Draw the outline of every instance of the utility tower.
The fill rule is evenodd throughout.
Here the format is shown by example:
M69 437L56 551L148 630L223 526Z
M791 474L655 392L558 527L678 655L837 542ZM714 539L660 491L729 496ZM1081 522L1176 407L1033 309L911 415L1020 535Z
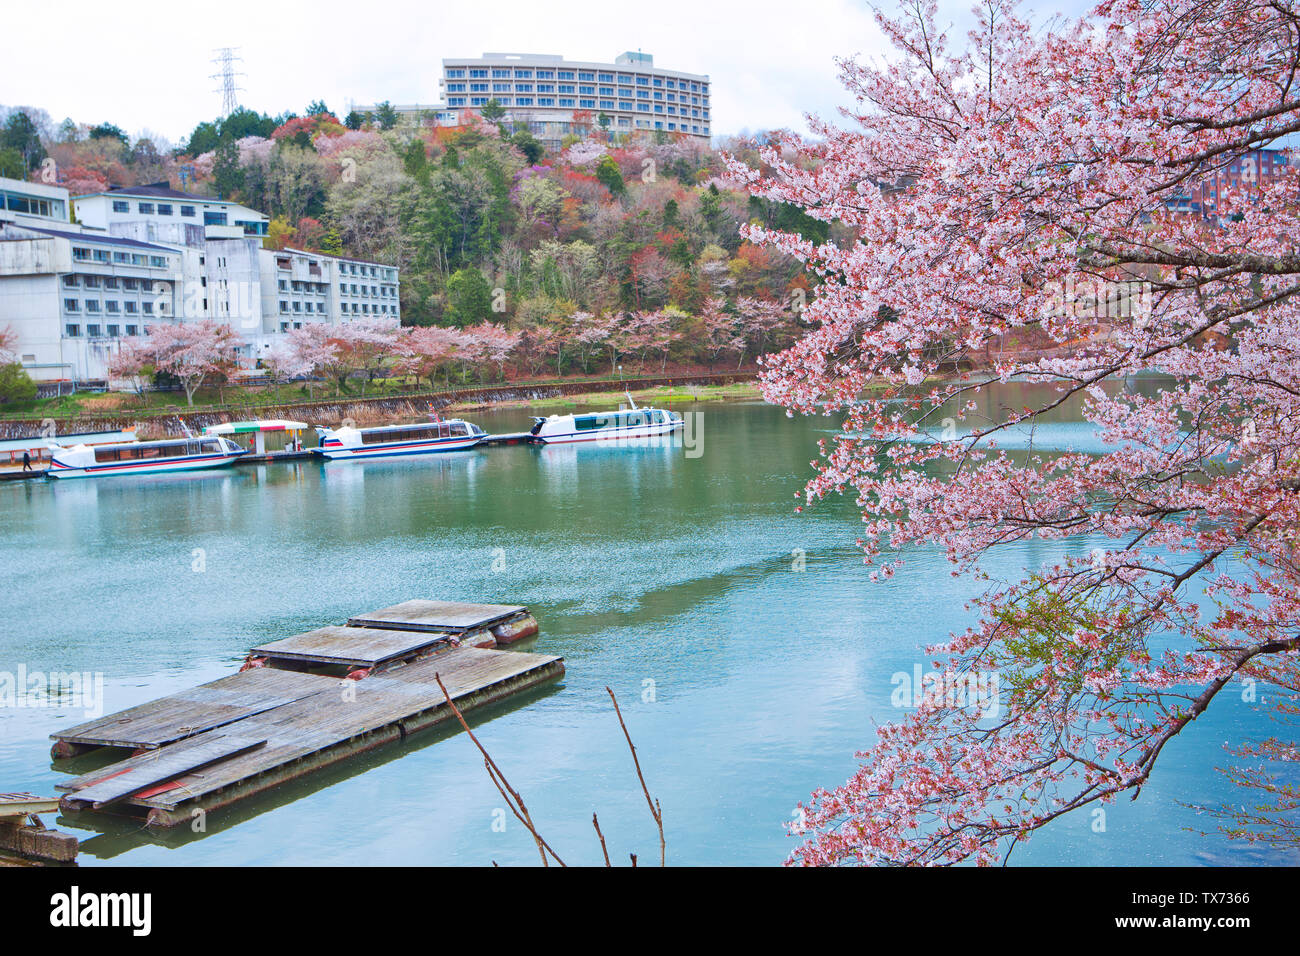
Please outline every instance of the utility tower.
M209 78L220 80L222 85L214 91L222 94L221 118L227 117L238 108L237 94L242 88L236 85L236 78L243 75L235 70L235 63L242 60L238 55L238 48L226 47L216 49L211 62L217 67L219 72L212 74Z

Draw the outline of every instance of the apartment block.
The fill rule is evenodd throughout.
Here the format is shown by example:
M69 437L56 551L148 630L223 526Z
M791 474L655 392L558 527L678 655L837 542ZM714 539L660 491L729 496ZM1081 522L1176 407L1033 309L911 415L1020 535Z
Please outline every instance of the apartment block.
M480 58L444 58L441 83L446 112L458 115L468 110L479 111L493 99L505 108L507 122L524 124L550 148L557 148L564 136L577 131L574 114L590 114L592 126L601 126L613 133L681 134L707 139L711 136L710 77L656 67L650 54L627 52L616 57L613 63L569 61L555 54L484 53Z

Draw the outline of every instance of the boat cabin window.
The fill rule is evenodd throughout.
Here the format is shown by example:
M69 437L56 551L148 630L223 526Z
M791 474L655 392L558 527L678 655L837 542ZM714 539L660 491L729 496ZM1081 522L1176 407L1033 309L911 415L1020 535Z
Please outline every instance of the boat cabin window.
M575 416L575 429L579 431L610 428L627 428L643 426L649 424L651 420L650 413L639 409L601 414Z
M95 459L97 463L172 458L204 454L218 454L226 451L218 438L192 439L167 442L145 443L134 445L104 446L95 448Z
M462 422L443 422L426 425L415 425L362 431L362 444L373 444L432 440L469 436L468 427Z

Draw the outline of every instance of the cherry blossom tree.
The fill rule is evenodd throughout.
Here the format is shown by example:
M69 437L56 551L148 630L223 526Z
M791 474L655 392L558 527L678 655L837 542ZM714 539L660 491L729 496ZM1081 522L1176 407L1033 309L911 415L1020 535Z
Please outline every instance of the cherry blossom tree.
M842 80L856 100L846 129L813 118L813 144L786 135L761 152L762 167L729 166L751 191L851 229L853 241L818 245L798 235L746 226L745 237L797 256L820 278L803 317L814 329L765 365L764 395L794 412L842 416L845 436L825 444L806 501L852 489L863 511L862 550L876 578L899 573L910 545L938 544L960 572L987 582L971 627L932 648L946 683L997 673L1003 692L996 716L935 694L898 722L883 726L847 783L814 792L796 829L806 838L791 859L801 864L995 862L1061 815L1141 792L1169 744L1243 680L1275 683L1285 701L1300 643L1300 269L1296 171L1284 164L1269 178L1240 175L1244 164L1300 127L1300 90L1295 82L1300 12L1293 3L1104 0L1086 17L1035 31L1003 0L986 0L964 45L936 24L934 2L909 0L898 18L878 17L896 53L876 66L841 61ZM1073 399L1099 431L1105 451L1009 454L998 441ZM994 549L1082 535L1106 544L1084 559L1063 558L1011 580L994 580L983 559ZM989 373L939 379L944 363L979 356L987 340L1030 328L1057 348L1045 357L1003 352ZM1121 313L1106 336L1061 291L1100 282ZM1034 384L1032 406L1005 408L987 390L1010 381ZM1277 738L1256 748L1295 767L1295 743ZM1159 389L1125 388L1125 377L1156 370L1168 378ZM1207 177L1219 183L1215 200L1189 207L1186 196Z
M243 344L230 326L210 320L176 324L156 324L148 327L147 333L134 348L139 348L138 357L151 361L154 368L175 378L186 392L187 404L192 406L194 394L200 386L216 379L224 380L237 365L236 350Z
M395 370L400 374L413 376L416 380L427 379L432 387L436 376L461 350L464 338L460 330L443 326L411 327L402 334Z
M496 364L498 379L504 380L504 364L519 344L520 333L508 331L505 326L488 322L463 330L466 343L466 350L470 361L475 364Z
M10 324L0 329L0 364L12 363L16 357L18 346L18 333Z
M137 395L143 396L146 382L155 369L154 364L155 357L151 345L145 337L131 337L122 340L118 350L105 364L110 378L128 381Z

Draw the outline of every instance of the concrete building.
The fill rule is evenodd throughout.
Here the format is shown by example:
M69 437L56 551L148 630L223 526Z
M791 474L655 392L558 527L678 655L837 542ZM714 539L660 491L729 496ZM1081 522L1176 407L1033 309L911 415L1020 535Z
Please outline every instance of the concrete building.
M277 323L275 331L286 332L312 321L337 324L352 321L375 321L400 325L399 273L396 267L288 248L283 250L262 250L265 273L275 275L275 284L263 284L264 297L263 311Z
M574 114L590 114L592 126L602 126L611 133L680 134L707 139L711 136L710 77L655 67L652 55L627 51L610 63L568 61L557 55L504 53L486 53L479 58L444 58L441 85L447 112L458 115L468 110L479 111L493 98L505 109L507 122L524 124L549 148L558 148L564 135L583 131L574 124Z
M69 224L69 191L62 187L0 177L0 223Z
M211 319L229 324L244 343L239 359L251 367L303 322L400 321L398 269L391 266L297 250L274 251L261 248L269 217L238 203L176 191L162 183L111 190L70 200L65 189L0 179L0 198L16 207L0 215L0 326L12 325L18 333L19 360L35 381L101 381L107 378L106 364L124 338L144 333L153 324ZM74 208L79 222L67 219Z
M1197 216L1206 221L1218 221L1218 208L1220 195L1230 192L1239 193L1244 190L1248 192L1261 186L1270 184L1288 174L1290 160L1284 151L1273 149L1258 149L1247 152L1221 169L1217 169L1192 182L1180 193L1166 204L1171 211L1180 214Z
M106 361L116 352L123 337L141 334L148 323L174 320L176 309L175 291L181 276L181 253L172 248L113 236L11 223L0 225L0 320L18 332L18 360L35 381L104 379Z
M172 189L166 182L132 187L117 187L104 192L77 196L73 201L77 220L87 228L111 231L114 225L125 223L150 222L209 227L224 227L247 236L266 236L270 217L233 201L187 193Z

